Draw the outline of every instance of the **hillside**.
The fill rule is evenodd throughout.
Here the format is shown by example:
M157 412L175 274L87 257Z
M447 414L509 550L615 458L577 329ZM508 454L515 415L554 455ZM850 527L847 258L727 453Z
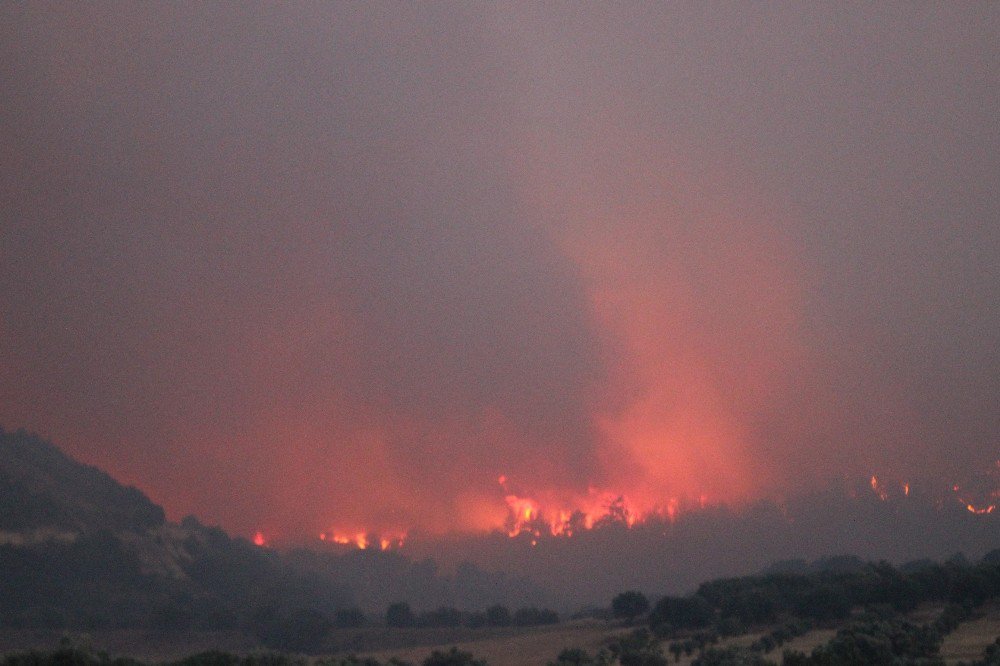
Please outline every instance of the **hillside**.
M244 629L265 632L299 609L331 610L348 604L348 595L330 582L288 566L275 552L257 547L189 518L179 525L166 522L163 510L137 489L121 485L106 473L75 461L48 442L23 431L0 431L0 584L0 625L11 627L146 628L169 629Z
M164 510L135 488L125 487L103 471L77 462L49 442L23 431L0 431L0 621L1 627L241 631L276 647L308 647L311 636L332 625L340 613L349 625L359 602L369 614L402 599L420 600L417 608L478 607L494 603L536 605L540 594L529 581L464 565L451 575L440 572L432 559L416 561L396 553L375 551L321 552L304 550L281 552L256 546L189 517L177 524L164 520Z
M139 531L163 525L164 511L135 488L124 486L99 469L75 461L51 444L22 430L7 432L0 428L0 507L0 530L8 539L15 538L11 533L79 533L103 529Z

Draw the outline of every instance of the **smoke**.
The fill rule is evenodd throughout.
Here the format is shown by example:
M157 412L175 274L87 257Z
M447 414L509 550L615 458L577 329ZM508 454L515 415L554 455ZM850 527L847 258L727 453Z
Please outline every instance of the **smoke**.
M499 526L505 516L499 474L531 494L570 503L594 488L628 495L647 508L677 496L733 501L781 494L849 473L954 476L993 463L997 438L997 203L1000 137L995 121L997 11L990 7L656 7L585 5L561 7L233 7L4 7L0 38L0 136L6 157L0 167L0 418L7 427L30 426L148 492L175 517L192 512L243 533L316 533L328 527L440 530Z

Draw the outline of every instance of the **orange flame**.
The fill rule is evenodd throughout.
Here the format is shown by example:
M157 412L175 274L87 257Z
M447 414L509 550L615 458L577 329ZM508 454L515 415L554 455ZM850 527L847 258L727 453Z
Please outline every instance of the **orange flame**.
M870 485L873 491L876 495L881 501L886 501L888 498L888 493L875 475L872 475L870 481Z
M319 535L320 540L364 550L375 547L383 551L401 548L405 543L406 533L375 535L366 531L362 531L352 534L346 534L338 532L324 532Z
M968 487L964 488L957 484L952 487L958 501L967 511L975 515L988 515L996 511L998 505L996 501L1000 496L1000 460L997 465L995 470L978 476L969 481Z
M674 522L680 510L680 504L676 498L671 498L663 507L657 507L641 512L623 495L591 488L585 496L556 499L544 503L537 499L516 494L507 487L507 476L501 475L497 480L505 492L504 499L508 509L508 516L505 526L506 533L513 538L524 533L533 536L535 543L541 536L570 537L583 530L589 530L602 523L616 523L631 528L639 522L654 516ZM704 508L708 501L707 496L701 494L698 505Z
M262 547L266 545L266 541L265 537L263 533L257 530L253 538L253 544L259 547Z
M567 493L549 492L536 495L513 489L507 475L498 475L497 482L503 491L502 497L508 513L502 525L503 533L512 538L523 536L525 543L535 547L544 538L567 538L598 527L615 525L630 528L650 520L674 524L684 512L710 509L717 500L704 493L684 497L670 496L651 503L647 496L644 502L638 504L624 495L608 490L591 487L584 493ZM406 531L382 533L357 528L350 530L340 529L320 532L319 540L362 550L368 549L386 551L403 547L407 535ZM956 484L951 486L955 498L964 509L976 516L998 513L1000 489L996 484L972 492ZM912 486L909 481L887 481L873 473L866 481L872 492L881 502L898 502L911 495ZM857 485L850 490L851 498L859 498ZM255 542L263 546L263 536L259 532Z

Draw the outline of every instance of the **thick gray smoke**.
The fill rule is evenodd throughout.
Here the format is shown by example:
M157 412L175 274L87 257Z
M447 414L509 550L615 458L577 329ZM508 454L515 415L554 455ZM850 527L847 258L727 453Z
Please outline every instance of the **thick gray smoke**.
M0 423L36 429L149 493L176 517L191 511L237 531L316 532L327 527L447 529L498 525L506 509L495 478L504 473L525 491L570 505L591 487L630 494L648 508L673 495L735 500L778 494L843 474L950 477L980 469L998 458L1000 127L997 122L1000 11L992 4L923 7L901 4L817 6L469 5L4 5L0 15Z

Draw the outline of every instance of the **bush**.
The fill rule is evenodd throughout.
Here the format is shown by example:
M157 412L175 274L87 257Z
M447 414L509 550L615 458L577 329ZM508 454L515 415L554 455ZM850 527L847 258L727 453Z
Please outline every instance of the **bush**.
M309 653L319 651L333 624L324 614L312 609L300 609L287 616L278 614L273 611L266 611L258 615L255 622L254 633L267 647L285 651ZM217 666L227 666L221 663Z
M702 655L692 661L691 666L774 666L774 662L768 660L758 653L746 648L732 646L724 649L710 648Z
M548 609L540 609L532 607L518 609L513 616L513 624L516 626L530 626L559 623L558 613Z
M500 605L495 605L487 609L486 614L486 623L491 626L509 626L512 621L511 613L507 607Z
M646 629L639 629L625 636L619 638L609 646L610 653L623 666L667 666L668 662L658 643Z
M614 616L626 620L629 624L638 616L642 615L648 611L650 607L647 597L640 592L636 591L627 591L619 594L612 599L612 609Z
M366 618L363 612L357 608L348 608L346 609L338 609L334 614L334 625L340 628L354 628L363 626L366 622Z
M462 623L462 615L460 611L455 608L449 607L442 607L435 610L422 613L417 620L418 626L425 627L449 627L460 626Z
M465 626L472 628L480 628L487 625L487 617L485 613L481 612L475 612L468 615L465 622Z
M443 652L436 650L428 657L423 661L423 666L486 666L485 662L480 660L476 660L471 653L461 652L456 647L452 647L448 652Z
M409 627L415 625L415 618L408 603L404 602L397 602L388 607L386 613L386 624L390 627Z
M662 624L666 624L676 628L697 628L709 625L715 617L714 609L703 597L696 595L690 597L664 597L656 604L649 617L649 622L652 627Z
M584 650L580 648L566 648L561 651L554 662L550 662L548 666L587 666L595 663L595 660Z

